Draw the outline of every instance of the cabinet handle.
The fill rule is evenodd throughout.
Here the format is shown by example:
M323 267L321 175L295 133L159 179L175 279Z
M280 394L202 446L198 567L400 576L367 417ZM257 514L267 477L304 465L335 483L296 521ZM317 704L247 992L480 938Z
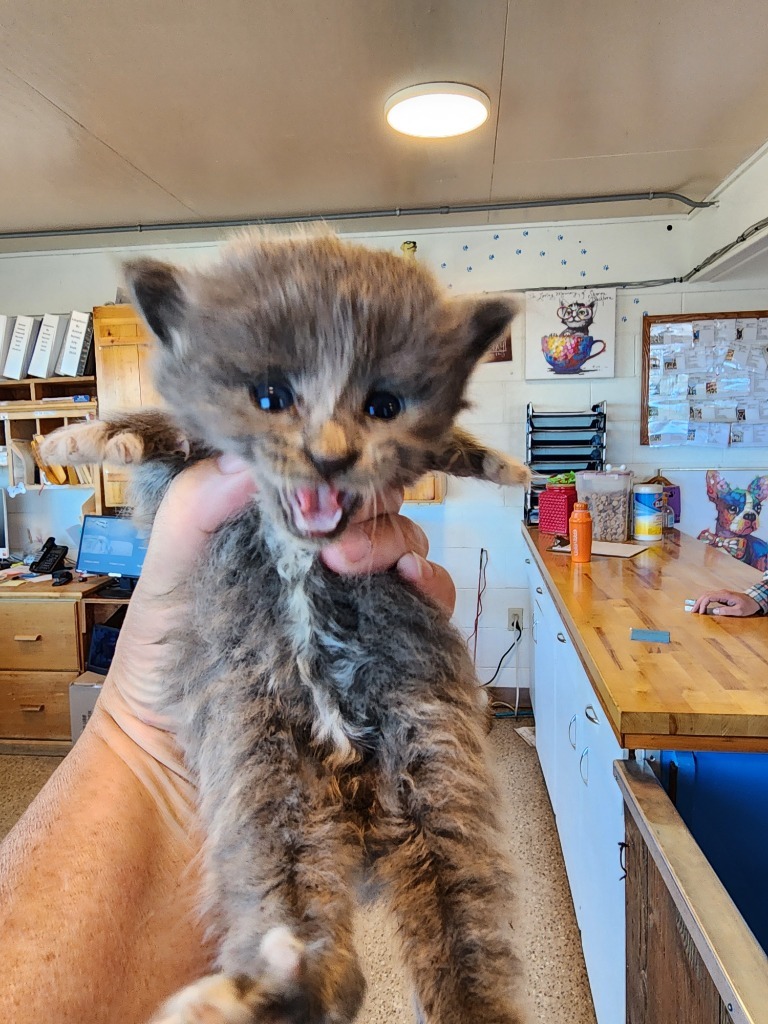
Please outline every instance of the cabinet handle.
M543 595L543 590L541 587L537 586L535 589L537 594L542 595Z
M20 710L25 713L36 713L43 712L45 708L45 704L39 704L35 705L29 704L20 704Z
M578 715L574 714L569 722L568 729L568 738L571 745L574 750L576 749L575 731L575 727L577 716ZM572 726L573 728L573 738L572 735Z
M618 842L619 854L619 862L622 873L619 880L622 881L626 879L627 875L626 852L628 848L628 844L625 842Z
M599 718L592 704L586 706L584 714L588 721L594 724L599 724Z
M559 632L555 635L557 635L557 639L562 643L567 643L567 640L565 636L560 632Z
M13 639L20 642L34 642L43 640L41 634L15 635Z
M582 780L585 785L588 785L588 756L589 748L585 747L581 755L579 765L579 769Z

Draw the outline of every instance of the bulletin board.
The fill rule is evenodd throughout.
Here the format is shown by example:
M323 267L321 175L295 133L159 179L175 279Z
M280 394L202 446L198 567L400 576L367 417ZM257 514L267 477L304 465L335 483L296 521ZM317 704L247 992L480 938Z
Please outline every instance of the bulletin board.
M640 444L656 447L683 446L709 446L743 448L768 446L768 311L668 315L644 315L643 320Z

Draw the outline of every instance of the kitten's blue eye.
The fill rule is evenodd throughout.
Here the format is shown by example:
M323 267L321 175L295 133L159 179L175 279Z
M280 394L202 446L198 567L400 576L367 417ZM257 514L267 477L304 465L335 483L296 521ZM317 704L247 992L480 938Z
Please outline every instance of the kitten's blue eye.
M276 412L286 410L294 404L294 397L292 391L287 385L274 383L262 382L251 387L251 393L257 405L263 410L269 412Z
M403 406L402 400L397 396L391 393L384 391L372 391L364 403L364 410L369 417L381 419L393 419L402 412Z

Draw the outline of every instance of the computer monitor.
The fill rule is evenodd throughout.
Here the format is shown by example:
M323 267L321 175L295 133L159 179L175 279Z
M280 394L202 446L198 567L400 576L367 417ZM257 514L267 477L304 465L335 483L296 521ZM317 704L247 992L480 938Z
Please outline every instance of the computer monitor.
M115 596L129 596L141 572L148 543L148 537L141 533L128 518L86 515L83 524L76 566L77 571L111 576L117 582L108 590L115 591ZM103 589L100 594L106 594Z

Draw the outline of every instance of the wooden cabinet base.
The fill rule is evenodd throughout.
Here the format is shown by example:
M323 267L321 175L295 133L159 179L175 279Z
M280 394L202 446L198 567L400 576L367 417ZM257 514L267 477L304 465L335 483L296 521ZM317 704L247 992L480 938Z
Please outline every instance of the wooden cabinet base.
M715 986L684 922L632 818L628 816L626 827L628 854L627 915L627 949L632 952L628 960L627 983L627 1024L676 1024L680 1021L690 1021L699 1024L730 1024L732 1019Z
M613 769L625 802L626 835L627 981L627 1024L756 1024L765 1020L768 1003L768 959L653 772L636 761L615 762Z
M18 756L50 756L65 757L73 747L71 741L37 740L18 740L0 739L0 757L5 755Z

